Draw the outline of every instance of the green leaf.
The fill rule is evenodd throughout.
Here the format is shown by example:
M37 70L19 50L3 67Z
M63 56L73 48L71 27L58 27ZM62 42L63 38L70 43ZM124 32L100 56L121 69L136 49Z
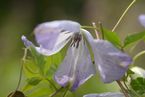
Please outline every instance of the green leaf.
M58 53L54 55L50 56L46 58L46 64L45 67L46 65L45 70L45 77L51 79L57 68L61 63L63 60L65 56L67 47L64 48Z
M37 65L36 67L34 60L30 58L27 60L25 60L23 71L24 71L25 77L30 78L35 76L39 76L40 74L39 73L39 69Z
M136 74L130 69L128 69L127 74L129 76L133 74Z
M140 40L144 39L145 35L145 31L137 33L127 36L124 41L124 47L125 47L131 44Z
M46 64L45 57L44 56L38 53L35 49L36 48L31 47L30 50L31 48L31 53L33 57L35 63L39 68L41 73L44 74L45 62Z
M117 33L104 29L103 30L104 38L111 42L113 44L117 47L122 47L122 44L120 39L118 35L117 34Z
M128 69L126 74L125 75L122 79L123 79L123 81L127 82L128 81L128 77L130 77L134 74L136 74L130 69Z
M139 94L141 95L145 93L145 78L139 77L131 81L130 85L132 88L134 90Z
M49 83L45 80L42 80L41 83L37 84L39 85L34 86L27 84L24 88L23 90L26 96L27 97L47 97L54 92L54 89L51 88Z
M33 77L31 79L30 77L27 81L29 82L27 83L34 86L40 83L42 79L43 78L37 77Z

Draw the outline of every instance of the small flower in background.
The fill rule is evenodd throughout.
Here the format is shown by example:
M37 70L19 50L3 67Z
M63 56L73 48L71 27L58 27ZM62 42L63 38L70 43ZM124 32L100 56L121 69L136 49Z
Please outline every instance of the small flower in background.
M139 17L139 21L145 28L145 14L141 14Z
M125 97L123 93L118 93L120 92L116 93L118 92L114 93L108 92L109 93L96 94L89 94L82 96L85 97Z
M87 30L82 29L79 23L71 21L67 21L65 20L63 21L55 21L43 23L37 26L35 30L34 31L36 38L36 40L40 47L36 47L28 40L23 36L22 35L22 39L26 47L32 45L37 51L43 55L49 56L54 54L60 51L66 44L70 43L68 48L67 53L63 61L58 69L55 74L54 78L57 83L64 87L67 85L69 85L72 91L73 91L87 80L92 76L94 75L97 69L100 73L103 82L108 83L118 80L120 80L127 70L129 65L132 61L130 57L116 48L109 42L107 40L95 39L92 36ZM92 63L90 55L87 44L86 43L88 42L93 52L94 57L95 65ZM93 67L95 66L96 68Z

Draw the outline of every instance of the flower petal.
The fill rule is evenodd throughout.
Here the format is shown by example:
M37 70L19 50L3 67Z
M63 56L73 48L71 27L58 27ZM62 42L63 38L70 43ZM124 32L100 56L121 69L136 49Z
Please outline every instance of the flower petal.
M26 47L33 46L33 43L27 39L23 34L21 38L24 43L24 44Z
M139 21L145 28L145 14L143 14L139 16Z
M64 87L68 84L71 84L71 90L74 91L76 89L82 84L90 78L95 72L91 59L88 49L86 46L86 45L82 39L79 44L79 47L77 48L73 46L69 47L68 52L67 50L67 54L64 60L57 71L55 75L55 79L57 83Z
M128 68L129 64L131 64L132 60L128 55L122 52L113 46L110 42L103 40L94 40L94 45L92 45L93 53L94 51L95 63L96 63L102 79L104 83L109 83L113 81L120 80L123 75L124 75Z
M82 96L85 97L126 97L122 94L124 93L118 93L120 92L116 93L115 93L107 92L109 93L96 94L89 94Z
M55 21L43 23L37 26L34 31L36 38L37 43L40 45L40 48L37 48L38 51L44 55L49 55L56 53L62 49L70 40L73 34L81 32L80 31L80 24L79 24L76 22L63 20L61 21Z

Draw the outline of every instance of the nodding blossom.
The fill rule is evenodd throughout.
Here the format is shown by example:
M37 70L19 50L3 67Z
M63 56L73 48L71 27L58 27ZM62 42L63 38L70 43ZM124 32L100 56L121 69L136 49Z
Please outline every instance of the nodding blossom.
M33 46L36 50L39 53L46 56L50 56L59 52L62 48L68 44L69 44L69 46L66 54L64 59L60 65L54 76L55 81L63 87L69 85L72 91L76 90L79 86L85 82L92 76L96 73L96 70L98 70L102 79L103 82L108 83L112 82L116 80L120 80L121 78L125 73L132 61L130 57L126 54L113 46L109 41L100 39L94 39L92 35L86 30L81 28L81 26L79 23L72 21L65 20L61 20L59 21L55 21L43 23L37 26L34 30L36 40L39 46L37 47L31 42L24 36L22 36L22 39L26 47ZM95 64L92 63L92 59L90 54L90 50L92 50L94 58ZM87 48L91 47L91 49Z

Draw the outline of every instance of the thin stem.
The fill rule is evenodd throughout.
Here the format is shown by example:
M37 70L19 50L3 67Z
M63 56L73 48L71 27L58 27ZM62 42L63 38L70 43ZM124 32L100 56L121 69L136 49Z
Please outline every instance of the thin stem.
M96 38L99 39L99 34L97 30L95 28L94 31L95 29ZM92 22L93 27L96 28L97 28L95 22Z
M145 54L145 51L141 51L141 52L134 56L133 59L134 61L139 57L144 54Z
M127 90L129 90L129 89L125 81L123 81L123 83Z
M95 27L89 26L81 26L81 28L92 29L97 29Z
M137 0L133 0L128 6L123 13L116 24L115 25L112 30L113 33L123 18L132 6L136 1Z
M125 89L120 81L116 81L121 89L125 97L129 97L129 96Z
M62 97L65 97L67 95L68 89L67 87Z
M60 88L52 94L48 97L53 97L63 89L63 87Z
M27 55L27 50L29 49L25 48L24 50L24 54L21 62L21 66L19 78L18 83L16 90L17 91L20 85L22 77L23 66Z
M102 39L104 39L104 32L103 27L101 22L99 22L100 28L102 35Z
M19 89L22 77L23 65L25 61L27 54L27 48L24 49L24 54L21 62L21 66L19 78L18 83L16 89L10 96L11 97L13 97L17 90Z
M52 86L56 91L57 89L53 82L50 81L52 80L50 80L46 78L46 79Z

